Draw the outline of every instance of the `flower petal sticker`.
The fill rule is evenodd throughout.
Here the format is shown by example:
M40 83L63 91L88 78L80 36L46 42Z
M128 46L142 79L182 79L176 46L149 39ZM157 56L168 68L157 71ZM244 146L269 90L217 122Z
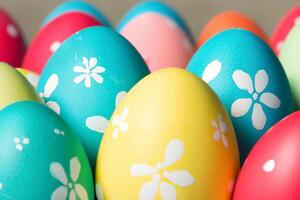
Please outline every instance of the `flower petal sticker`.
M222 67L222 63L220 61L216 60L213 61L206 66L208 67L206 67L202 76L202 79L207 83L211 82L211 81L217 77L220 72Z
M86 126L91 130L92 130L96 132L104 133L108 124L108 120L105 118L101 116L91 116L93 117L88 117L86 120Z

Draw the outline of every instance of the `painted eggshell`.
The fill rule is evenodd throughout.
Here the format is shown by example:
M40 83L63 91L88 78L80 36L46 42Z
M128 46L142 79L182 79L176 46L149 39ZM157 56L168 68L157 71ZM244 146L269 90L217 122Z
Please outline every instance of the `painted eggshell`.
M269 39L265 33L258 24L243 14L238 12L232 11L228 11L220 13L209 20L202 31L198 39L197 45L197 49L209 39L215 35L225 30L229 29L238 28L242 28L251 32L257 35L266 42L269 43Z
M140 11L139 6L137 8L133 8L125 17L126 22L120 23L119 32L134 45L141 54L149 67L150 71L154 71L166 67L176 67L185 68L189 60L194 52L193 43L184 30L169 16L157 11L151 6Z
M96 180L96 188L101 191L105 199L222 199L231 199L232 185L239 168L239 158L237 144L233 127L229 118L223 106L213 91L200 79L185 70L176 68L170 68L157 71L143 79L130 91L117 108L110 121L104 136L100 149L97 161Z
M63 41L73 34L82 29L92 26L98 26L102 25L98 21L86 14L78 12L74 12L70 13L67 13L57 18L50 23L38 32L30 45L28 50L26 53L22 66L23 68L28 69L37 73L40 74L45 66L48 60L51 56L59 47Z
M17 68L18 71L25 77L26 77L26 78L34 87L35 88L37 87L39 79L39 75L35 73L25 69L21 68Z
M109 119L116 106L121 100L129 89L142 78L149 73L147 67L142 58L133 46L124 38L112 29L103 27L91 27L81 31L67 39L53 55L49 61L41 76L37 90L46 103L63 117L78 134L91 162L94 167L100 142Z
M24 76L15 69L7 64L5 63L0 63L0 110L7 106L16 102L21 101L27 100L36 101L40 102L41 100L37 94L36 93L32 85L28 82Z
M278 121L293 111L294 107L292 95L286 75L278 59L268 45L255 35L248 31L240 29L233 29L222 32L209 40L196 52L188 66L188 70L200 77L209 84L219 97L227 110L230 114L237 134L241 159L243 161L252 147L265 131Z
M273 126L258 142L254 147L247 158L247 159L243 166L236 184L234 198L236 200L265 200L300 199L300 195L299 191L300 187L299 180L300 173L299 172L300 164L299 160L300 152L300 127L299 123L300 117L300 112L298 111L285 118Z
M18 102L7 107L0 112L0 190L0 199L50 199L54 200L65 199L93 199L94 195L93 184L93 178L87 157L79 140L68 125L56 114L44 105L33 102Z
M280 54L281 48L284 43L286 38L290 31L295 25L296 24L300 22L300 6L297 6L292 9L288 11L286 15L282 18L276 27L272 36L271 41L277 54Z
M300 93L299 88L300 90L299 70L300 56L299 58L300 32L300 24L295 26L294 27L290 32L288 36L285 41L284 45L282 47L280 55L280 60L287 74L295 101L297 109L299 109L300 107Z
M47 15L42 24L42 26L44 26L49 23L56 18L63 14L71 12L81 12L87 14L96 19L104 25L110 27L111 25L109 21L103 13L101 12L94 6L87 2L83 0L69 0L65 2L56 7L54 10Z
M15 67L20 66L26 49L25 43L23 39L22 34L18 26L14 20L2 9L0 7L0 58L0 62L5 62Z

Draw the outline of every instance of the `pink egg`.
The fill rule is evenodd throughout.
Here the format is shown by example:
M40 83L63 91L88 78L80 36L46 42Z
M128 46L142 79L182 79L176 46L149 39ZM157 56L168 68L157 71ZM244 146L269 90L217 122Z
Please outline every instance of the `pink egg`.
M297 6L288 11L286 15L282 17L282 18L278 24L272 36L271 41L277 55L281 54L280 53L281 48L284 43L287 36L291 29L298 23L300 23L300 6Z
M167 17L163 15L153 12L146 12L135 17L126 24L119 32L132 43L137 49L143 57L147 64L149 68L152 72L159 69L167 67L176 67L185 68L194 52L194 48L192 43L185 33L177 24Z
M22 61L26 48L25 42L24 42L22 34L18 26L14 20L2 9L0 7L0 62L5 62L12 66L17 67L21 65Z
M85 28L92 26L101 26L102 24L97 20L93 17L87 14L80 12L69 12L58 17L42 28L36 35L29 47L24 59L22 66L24 68L35 72L39 74L41 73L49 58L57 49L63 41L73 34Z

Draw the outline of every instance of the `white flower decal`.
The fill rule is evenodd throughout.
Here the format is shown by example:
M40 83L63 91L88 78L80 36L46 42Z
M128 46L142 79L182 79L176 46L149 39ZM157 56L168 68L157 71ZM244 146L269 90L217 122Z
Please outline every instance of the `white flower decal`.
M129 125L125 122L127 115L128 117L129 109L128 107L125 107L120 115L119 114L115 114L117 115L113 117L112 121L112 125L116 127L113 132L112 134L115 139L117 138L120 132L123 133L125 133L128 129Z
M55 134L58 135L64 136L65 134L66 133L62 130L55 128L54 131Z
M55 190L52 194L51 196L51 200L66 200L69 193L69 198L70 200L74 200L78 198L82 200L88 200L88 195L86 189L80 184L76 183L79 177L81 169L81 165L78 158L77 157L73 157L70 161L70 169L71 181L69 181L67 176L63 167L60 163L56 162L51 163L50 166L50 172L52 176L62 183L62 185Z
M234 117L241 117L245 115L250 109L253 104L252 119L252 123L254 128L258 130L262 130L265 126L266 122L266 116L263 110L262 104L272 109L276 109L280 107L281 103L280 99L272 93L268 92L264 92L268 84L269 80L268 75L265 70L260 70L256 73L255 78L254 85L251 78L248 74L241 70L236 70L233 74L233 79L235 83L239 89L247 91L249 94L249 98L241 98L234 101L231 107L231 115Z
M78 84L84 80L85 82L85 86L86 88L90 88L91 86L91 79L93 79L98 83L100 84L103 83L104 79L99 74L104 72L105 70L105 68L101 66L97 66L97 59L94 57L93 57L89 59L85 57L82 58L83 65L86 67L78 66L74 66L73 68L73 72L78 73L82 73L73 79L74 83Z
M195 181L194 177L186 170L181 170L167 171L166 168L176 163L182 156L184 152L184 144L179 140L173 140L169 142L166 148L164 162L158 163L154 167L147 164L135 164L130 167L130 172L132 176L152 176L152 179L148 182L147 182L141 187L139 195L139 199L144 200L154 200L157 194L159 188L160 191L160 195L163 200L176 199L177 195L175 185L181 187L187 187L193 185ZM166 178L166 181L162 180Z
M104 133L108 124L109 120L102 116L95 115L95 116L88 117L86 120L86 128L87 126L90 130L101 133ZM115 107L117 107L122 100L126 95L127 93L125 91L121 91L116 95L115 102Z
M206 66L206 67L203 73L202 78L206 83L208 83L216 78L220 72L222 67L222 63L220 61L216 60L215 60L211 62Z
M48 101L44 100L50 98L53 93L57 87L59 82L59 78L57 74L52 74L47 81L44 87L44 91L39 93L40 96L48 107L55 111L58 114L60 114L60 107L58 103L54 101Z
M19 151L23 151L23 148L24 146L29 144L30 142L29 138L26 137L21 140L21 138L17 137L14 138L15 148Z
M100 200L104 200L103 190L102 189L100 185L101 184L96 184L95 188L96 194L97 199Z
M218 120L212 120L212 124L213 126L216 130L214 134L214 138L217 142L218 141L222 140L223 144L224 144L225 148L228 148L228 143L225 133L227 131L227 127L225 122L222 119L222 117L220 113L218 116Z

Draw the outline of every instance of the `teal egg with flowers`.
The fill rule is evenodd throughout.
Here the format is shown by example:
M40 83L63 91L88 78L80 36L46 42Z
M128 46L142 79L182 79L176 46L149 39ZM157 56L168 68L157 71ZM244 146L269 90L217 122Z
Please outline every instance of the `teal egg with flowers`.
M285 116L292 112L294 108L294 104L288 80L284 70L280 62L269 46L259 38L253 34L243 29L231 29L218 34L204 44L195 54L188 65L188 70L196 75L206 81L219 97L231 117L237 136L239 147L241 160L243 161L253 146L266 131Z
M95 165L99 146L109 120L115 108L130 89L141 79L150 72L149 71L143 59L134 47L124 38L112 29L104 27L91 27L82 30L68 38L53 55L48 62L41 76L37 89L38 92L48 106L56 111L77 133L83 145L93 168Z
M33 199L31 200L44 199L58 200L65 199L94 199L93 178L91 169L88 159L78 138L74 132L54 111L43 105L35 102L24 101L6 106L0 113L0 199L6 200L11 199L17 200L26 199Z

